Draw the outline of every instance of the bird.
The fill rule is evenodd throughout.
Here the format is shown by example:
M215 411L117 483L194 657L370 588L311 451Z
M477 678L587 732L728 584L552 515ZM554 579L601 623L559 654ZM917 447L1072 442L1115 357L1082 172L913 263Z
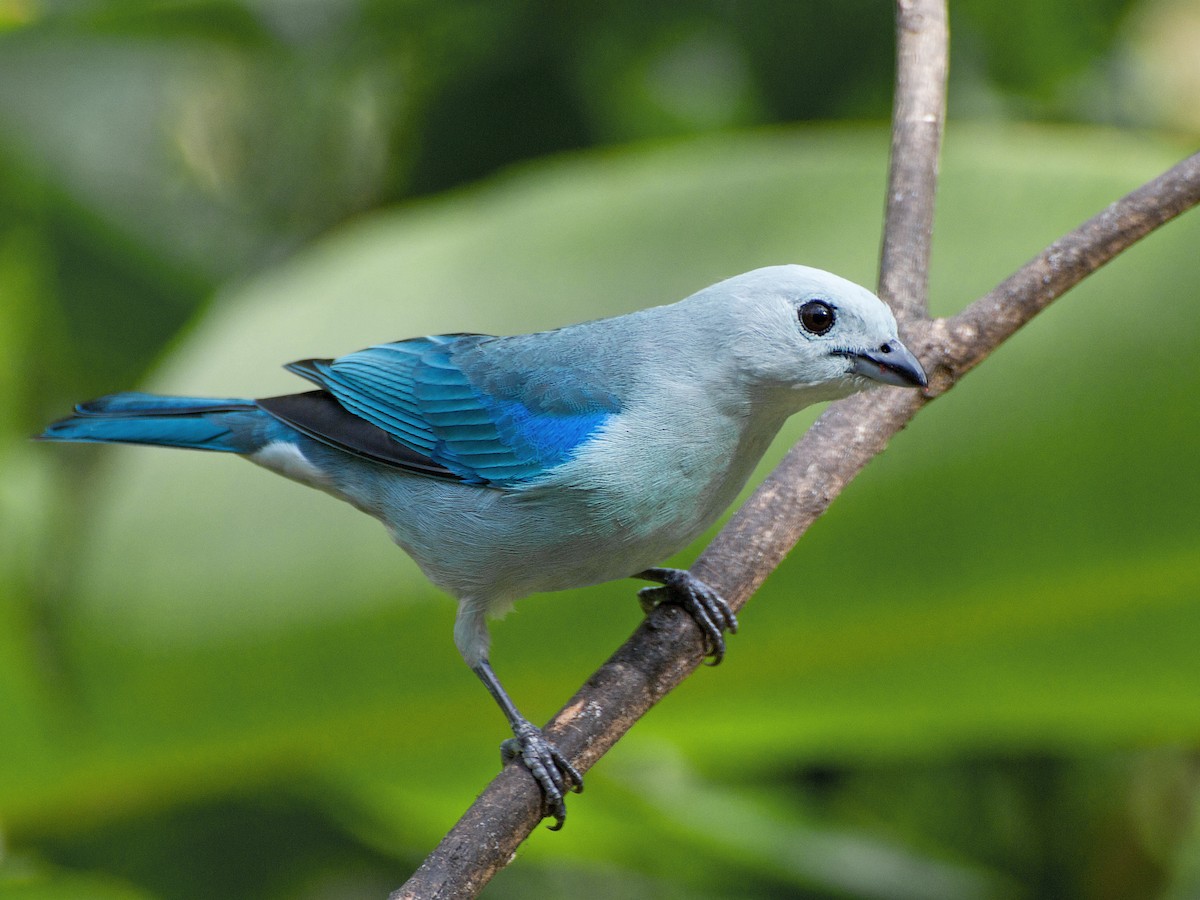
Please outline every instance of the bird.
M538 783L553 831L565 824L567 792L582 790L583 778L564 753L520 712L491 667L488 622L529 594L577 588L630 577L655 583L638 594L646 611L662 601L681 605L702 631L704 657L716 665L725 655L724 633L737 631L737 618L719 593L685 570L660 565L700 535L731 505L787 418L813 403L837 399L878 384L922 389L928 382L921 364L900 340L893 312L871 290L823 270L793 264L764 267L725 279L672 304L535 333L501 336L457 332L380 344L333 359L305 359L284 366L316 389L259 399L164 396L140 392L120 392L76 405L73 415L48 425L39 440L154 445L229 453L339 498L378 519L434 585L458 600L453 638L462 657L501 708L513 735L501 744L503 761L519 760Z

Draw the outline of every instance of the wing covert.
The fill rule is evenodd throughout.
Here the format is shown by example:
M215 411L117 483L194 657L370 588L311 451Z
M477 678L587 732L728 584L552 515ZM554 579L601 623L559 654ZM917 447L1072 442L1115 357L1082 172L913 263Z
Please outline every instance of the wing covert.
M537 357L505 345L508 339L477 335L442 335L379 345L333 360L304 360L286 367L322 387L348 413L379 430L401 447L389 458L372 439L370 452L362 452L365 431L359 427L348 428L325 411L320 422L291 423L311 436L386 463L430 475L499 487L525 482L566 461L619 406L615 398L586 381L584 370L571 366L539 367Z

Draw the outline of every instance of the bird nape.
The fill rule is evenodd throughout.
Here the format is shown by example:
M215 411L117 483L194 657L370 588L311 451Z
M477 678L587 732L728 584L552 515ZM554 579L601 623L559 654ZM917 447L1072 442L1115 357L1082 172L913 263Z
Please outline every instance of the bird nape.
M719 282L677 303L539 333L501 337L473 334L432 336L379 345L335 359L304 360L287 367L317 387L303 393L257 400L173 397L126 391L82 404L39 436L42 440L149 444L234 453L278 473L331 494L380 519L433 583L459 601L453 637L462 656L501 707L514 735L502 745L505 759L519 759L539 783L555 830L565 821L564 794L582 787L581 773L516 707L490 665L487 621L530 593L574 588L631 576L659 584L640 593L644 608L663 601L682 605L699 626L708 656L718 663L725 653L723 631L736 631L736 616L718 593L684 571L656 565L700 535L732 502L787 417L812 403L843 397L876 383L924 388L922 366L899 340L894 316L869 290L821 270L788 264L759 269Z

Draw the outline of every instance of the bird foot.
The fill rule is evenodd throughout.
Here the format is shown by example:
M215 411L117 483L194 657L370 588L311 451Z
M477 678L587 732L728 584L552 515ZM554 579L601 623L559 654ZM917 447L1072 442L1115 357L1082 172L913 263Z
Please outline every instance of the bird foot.
M514 724L514 737L501 743L501 757L504 764L517 759L527 769L541 788L547 815L555 819L555 824L549 830L556 831L563 827L566 815L565 796L566 791L581 792L583 788L583 777L559 749L535 726L526 721Z
M725 600L712 588L685 570L668 568L650 568L639 573L634 577L661 583L660 587L644 588L639 591L639 603L647 614L660 603L672 603L680 606L687 612L700 628L705 640L705 656L713 658L706 665L717 665L723 660L725 653L724 630L737 633L738 625L736 616Z

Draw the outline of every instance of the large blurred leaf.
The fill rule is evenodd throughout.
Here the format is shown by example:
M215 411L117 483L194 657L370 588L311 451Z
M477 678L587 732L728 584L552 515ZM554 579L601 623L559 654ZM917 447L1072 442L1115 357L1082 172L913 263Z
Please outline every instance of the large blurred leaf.
M1193 217L1153 236L1055 307L915 423L852 487L754 600L726 665L695 678L636 729L595 774L566 834L530 844L528 853L644 855L645 834L628 828L638 777L618 762L667 744L711 776L773 771L803 761L941 755L960 747L1080 747L1200 737L1194 687L1200 677L1200 483L1191 472L1200 431L1195 355L1198 222ZM16 722L24 740L0 749L0 808L17 831L153 805L250 781L328 774L375 818L374 840L422 845L437 835L493 771L503 722L453 651L450 602L437 597L376 524L327 498L224 457L124 448L110 451L69 642L79 688L77 718L57 733L33 717ZM733 137L553 162L515 172L478 189L359 222L223 300L149 387L165 391L257 396L303 387L276 364L426 332L531 330L676 299L726 274L781 260L805 261L871 283L887 142L883 131L845 129ZM958 309L1066 229L1174 161L1180 150L1152 141L1093 132L951 130L944 167L933 292L940 311ZM495 630L494 661L524 710L544 719L637 623L631 583L528 601ZM687 844L654 844L665 871ZM775 453L800 432L793 422Z

